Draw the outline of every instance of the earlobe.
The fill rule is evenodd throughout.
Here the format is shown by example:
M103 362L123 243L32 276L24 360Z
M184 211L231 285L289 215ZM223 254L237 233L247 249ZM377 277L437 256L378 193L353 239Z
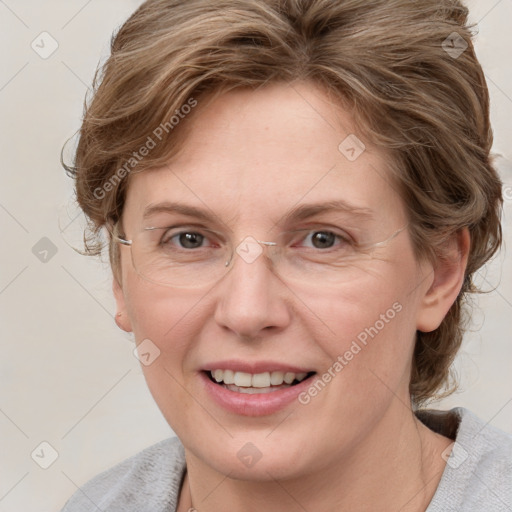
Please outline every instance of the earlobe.
M465 228L459 232L454 234L449 247L437 261L434 269L432 283L422 298L417 317L417 330L424 332L430 332L437 329L460 293L464 281L470 246L469 229Z
M115 316L115 322L118 327L126 332L132 332L131 323L126 310L125 300L123 290L116 277L114 275L113 281L113 285L112 287L117 307L117 312Z

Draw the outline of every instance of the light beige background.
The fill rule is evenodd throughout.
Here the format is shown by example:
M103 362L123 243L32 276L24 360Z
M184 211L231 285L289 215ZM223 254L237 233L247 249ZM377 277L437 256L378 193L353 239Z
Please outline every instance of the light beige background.
M78 255L65 243L78 241L81 218L66 206L72 196L71 180L66 177L59 163L61 145L79 128L83 100L99 58L106 55L111 34L141 2L137 0L0 0L0 43L2 50L0 73L1 151L0 223L1 229L0 301L2 336L0 361L0 512L58 512L69 496L94 475L160 439L173 435L148 392L129 336L119 331L112 320L115 310L110 288L110 276L107 264ZM475 331L467 336L458 364L463 391L442 403L438 407L466 406L492 424L512 433L512 260L507 249L481 275L480 280L495 291L477 299L480 309L474 313ZM476 46L487 77L491 95L496 152L502 155L499 164L508 197L505 207L505 240L510 249L512 238L512 104L511 35L512 0L474 0L469 3L474 21L480 22ZM59 44L57 51L44 60L30 47L33 40L46 30ZM57 251L45 264L32 251L44 236L51 240ZM45 471L30 456L43 463L50 455L48 447L38 447L45 440L58 452L58 459Z

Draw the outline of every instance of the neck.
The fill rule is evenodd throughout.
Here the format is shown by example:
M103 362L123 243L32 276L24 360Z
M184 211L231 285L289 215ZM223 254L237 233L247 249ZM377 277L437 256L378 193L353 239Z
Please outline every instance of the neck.
M181 494L178 512L186 512L193 507L197 511L219 512L227 510L242 510L249 512L264 510L268 512L314 510L318 512L353 510L399 510L403 512L425 511L435 492L445 466L442 453L452 441L433 432L416 419L412 412L397 400L397 410L389 412L364 440L359 442L357 446L341 454L336 463L313 473L303 472L299 475L286 480L246 481L232 479L216 471L186 450L187 472Z

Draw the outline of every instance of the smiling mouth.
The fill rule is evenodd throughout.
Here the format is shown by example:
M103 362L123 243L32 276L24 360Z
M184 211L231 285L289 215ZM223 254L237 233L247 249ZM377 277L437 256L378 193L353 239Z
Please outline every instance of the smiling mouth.
M270 393L294 386L310 378L317 373L313 371L298 373L277 371L254 374L229 370L216 369L204 372L212 382L231 391L239 393L252 394Z

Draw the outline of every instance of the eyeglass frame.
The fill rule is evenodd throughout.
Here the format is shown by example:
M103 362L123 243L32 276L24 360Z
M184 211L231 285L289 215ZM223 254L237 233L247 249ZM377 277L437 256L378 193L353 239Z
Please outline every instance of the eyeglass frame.
M115 234L119 224L119 222L112 225L112 231L109 230L111 237L117 242L132 249L133 247L133 240L129 240ZM377 247L388 243L409 227L410 223L408 221L405 225L398 229L386 239L369 245L372 247ZM133 259L133 251L131 251L132 257L131 256L132 265L138 275L147 281L162 286L171 286L171 285L150 279L150 278L140 273L140 272L137 268ZM278 242L263 241L250 237L256 242L261 245L268 246L277 246ZM224 266L228 267L232 260L236 251L235 246L233 246L229 260L225 262ZM158 227L148 227L143 229L145 231L149 230L162 229ZM236 247L239 247L247 238L246 236ZM206 230L213 232L212 230Z

